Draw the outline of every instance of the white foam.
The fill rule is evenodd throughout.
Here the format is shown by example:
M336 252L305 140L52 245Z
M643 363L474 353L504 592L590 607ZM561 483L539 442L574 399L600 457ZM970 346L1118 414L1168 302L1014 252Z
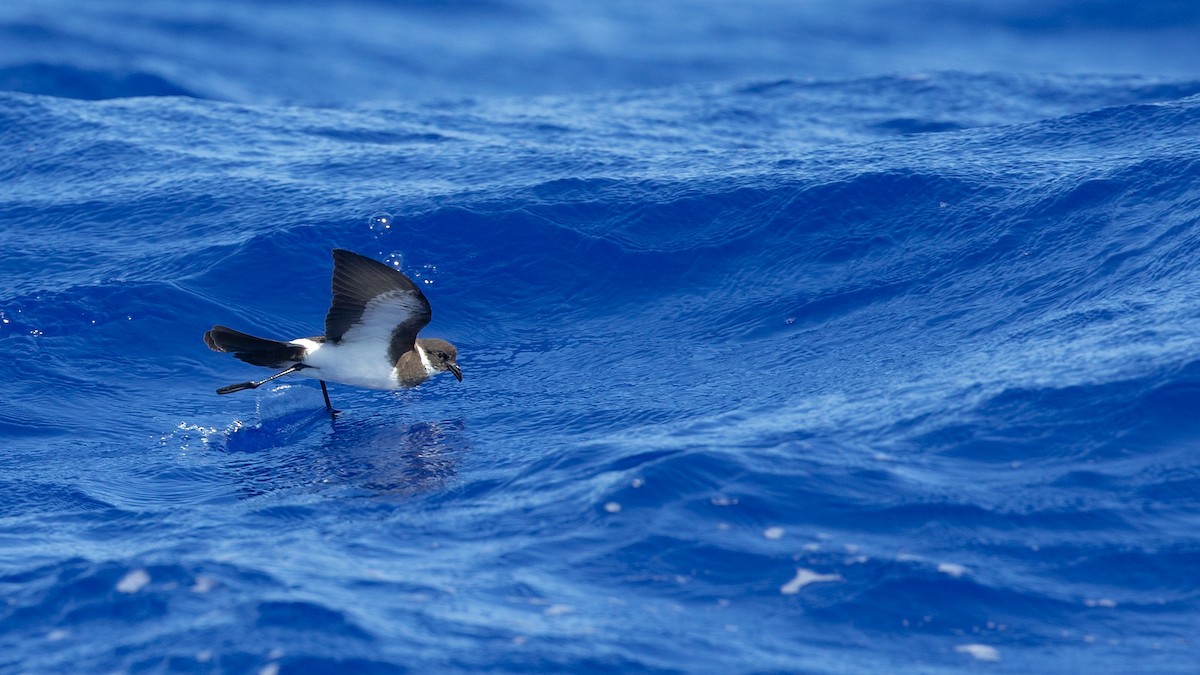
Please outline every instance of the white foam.
M965 566L953 563L940 563L937 567L937 571L948 575L955 578L959 578L966 574L967 570Z
M118 583L116 587L117 591L122 593L133 594L138 592L151 583L151 577L143 568L137 568L127 573Z
M195 593L207 593L217 586L217 581L211 577L203 576L198 576L190 590Z
M784 536L785 532L784 528L776 526L766 528L763 532L763 536L768 539L773 540L779 540Z
M976 643L960 645L955 647L955 652L968 654L978 660L983 661L996 662L1000 660L999 652L993 647L987 645Z
M785 595L797 594L801 588L814 583L833 582L845 580L840 574L820 574L808 569L801 568L797 568L795 577L780 588L780 592Z
M178 444L179 449L186 452L191 449L191 443L194 438L199 440L203 449L219 448L225 439L226 433L214 427L207 427L181 422L177 425L176 431L160 436L160 445L164 447L170 444Z

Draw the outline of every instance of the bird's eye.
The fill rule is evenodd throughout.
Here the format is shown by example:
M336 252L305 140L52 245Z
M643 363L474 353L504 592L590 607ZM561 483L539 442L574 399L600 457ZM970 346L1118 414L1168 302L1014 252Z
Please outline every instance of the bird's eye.
M437 351L439 352L436 352L437 357L442 361L446 361L449 357L446 353L442 351Z

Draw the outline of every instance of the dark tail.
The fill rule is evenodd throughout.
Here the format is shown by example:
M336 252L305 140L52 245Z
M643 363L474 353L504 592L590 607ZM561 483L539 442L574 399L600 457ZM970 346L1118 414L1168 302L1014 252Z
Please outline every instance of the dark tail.
M204 340L208 347L214 351L232 353L236 358L253 365L278 368L287 366L302 360L306 348L284 342L256 337L223 326L217 325L204 334Z

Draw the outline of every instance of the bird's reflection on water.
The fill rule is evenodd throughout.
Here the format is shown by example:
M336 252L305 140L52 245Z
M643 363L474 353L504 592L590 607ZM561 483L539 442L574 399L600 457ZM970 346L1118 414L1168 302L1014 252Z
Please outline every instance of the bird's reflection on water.
M236 425L226 433L224 448L230 459L226 466L240 496L250 498L283 490L339 488L342 493L347 489L377 494L408 495L439 489L456 474L460 457L470 446L463 420L456 419L427 422L399 422L393 417L375 412L350 410L331 420L327 412L310 408L265 419L254 425Z

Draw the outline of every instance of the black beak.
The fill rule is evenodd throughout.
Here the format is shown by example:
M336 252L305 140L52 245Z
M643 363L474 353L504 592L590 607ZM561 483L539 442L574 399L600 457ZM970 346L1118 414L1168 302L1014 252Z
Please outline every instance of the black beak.
M456 378L460 383L462 380L462 372L460 367L455 363L448 363L447 366L452 374L453 374Z

